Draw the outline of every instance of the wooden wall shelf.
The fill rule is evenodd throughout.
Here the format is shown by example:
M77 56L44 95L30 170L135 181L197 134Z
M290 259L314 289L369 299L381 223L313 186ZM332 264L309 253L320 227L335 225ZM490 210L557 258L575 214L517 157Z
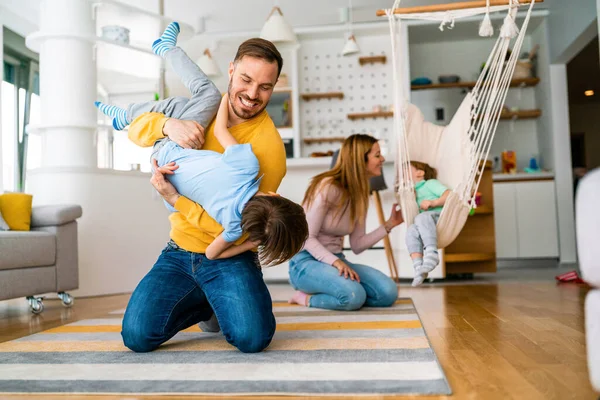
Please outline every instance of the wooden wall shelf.
M522 110L515 112L502 112L500 118L503 119L511 119L515 117L518 119L534 119L539 117L543 114L542 113L540 109L535 109L531 110Z
M486 215L493 214L493 210L491 207L484 205L482 205L475 208L474 215Z
M341 92L328 92L326 93L309 93L301 94L301 98L306 101L309 101L315 99L331 99L335 98L342 99L344 98L344 94Z
M326 137L322 138L305 138L304 137L303 142L307 144L318 143L335 143L342 142L347 138L343 137L330 137L324 138Z
M359 57L359 63L361 66L365 64L380 63L385 64L387 60L387 58L384 54L380 56Z
M356 113L348 114L347 117L348 119L352 120L368 118L386 118L393 117L393 112L391 111L382 111L380 112Z
M496 259L496 253L454 253L450 254L444 254L444 261L447 263L470 262L474 262L489 261Z
M476 82L458 82L456 83L441 83L425 85L411 85L411 90L424 90L433 89L456 88L472 88L476 86ZM540 82L540 78L526 78L522 79L515 79L511 81L510 87L529 87L536 86Z

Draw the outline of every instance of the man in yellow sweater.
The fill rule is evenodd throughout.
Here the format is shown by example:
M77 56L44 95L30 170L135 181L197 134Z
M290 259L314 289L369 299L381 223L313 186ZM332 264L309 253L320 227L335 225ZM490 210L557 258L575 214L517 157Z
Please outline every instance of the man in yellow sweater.
M213 321L203 326L217 330L219 325L227 341L243 352L259 352L268 346L275 331L275 321L270 294L264 282L256 253L249 251L228 259L208 260L204 254L208 246L224 229L198 204L180 195L161 173L153 174L152 183L166 201L178 211L170 215L171 239L148 274L144 277L132 294L123 320L122 335L125 346L136 352L152 351L182 330L204 321ZM234 60L229 67L229 130L239 143L250 143L260 165L260 192L276 192L286 172L286 161L284 145L279 134L265 109L282 68L282 56L271 42L260 39L251 39L241 44ZM134 120L129 128L129 138L138 145L148 147L167 136L182 147L217 151L222 153L223 149L214 136L214 121L204 128L195 122L170 119L159 113L146 113ZM236 244L244 242L243 236Z

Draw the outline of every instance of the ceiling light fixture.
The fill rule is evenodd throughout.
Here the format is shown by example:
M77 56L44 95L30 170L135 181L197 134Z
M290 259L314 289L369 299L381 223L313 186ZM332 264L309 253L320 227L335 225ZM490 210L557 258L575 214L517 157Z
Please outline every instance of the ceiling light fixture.
M352 31L352 4L350 0L348 2L348 11L346 16L348 25L348 31L346 35L346 41L342 51L342 56L346 56L358 53L360 52L356 39Z
M271 11L261 31L260 36L263 39L268 40L274 43L286 43L290 42L295 43L297 39L290 25L286 21L280 8L276 4Z
M586 97L594 96L595 92L592 90L586 90L584 93Z
M221 73L215 60L213 59L209 49L207 48L204 52L202 56L198 59L196 63L205 74L209 77L217 77L221 75Z

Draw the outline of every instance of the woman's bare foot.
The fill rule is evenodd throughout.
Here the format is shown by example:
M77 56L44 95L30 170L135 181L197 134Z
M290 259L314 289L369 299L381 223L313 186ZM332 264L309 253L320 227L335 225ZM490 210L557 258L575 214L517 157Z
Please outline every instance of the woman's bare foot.
M293 304L298 304L304 306L308 306L310 296L309 295L305 293L297 290L290 300L288 300L288 303Z

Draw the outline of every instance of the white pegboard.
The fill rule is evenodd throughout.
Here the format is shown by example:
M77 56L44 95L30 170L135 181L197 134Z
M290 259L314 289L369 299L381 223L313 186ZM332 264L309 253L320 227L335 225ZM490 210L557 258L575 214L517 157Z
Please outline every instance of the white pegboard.
M336 39L325 39L303 40L299 52L299 86L301 94L308 93L344 92L344 99L300 100L300 136L302 143L302 156L306 157L315 152L339 149L340 143L304 143L304 138L321 138L346 137L355 133L368 133L382 140L382 147L386 148L386 139L392 134L393 118L388 118L349 120L346 116L351 113L371 112L375 106L384 106L386 110L393 105L393 84L391 58L391 46L388 35L356 37L361 51L358 55L342 56L341 51L344 44L343 37ZM380 63L359 65L358 57L384 55L388 57L385 64Z

